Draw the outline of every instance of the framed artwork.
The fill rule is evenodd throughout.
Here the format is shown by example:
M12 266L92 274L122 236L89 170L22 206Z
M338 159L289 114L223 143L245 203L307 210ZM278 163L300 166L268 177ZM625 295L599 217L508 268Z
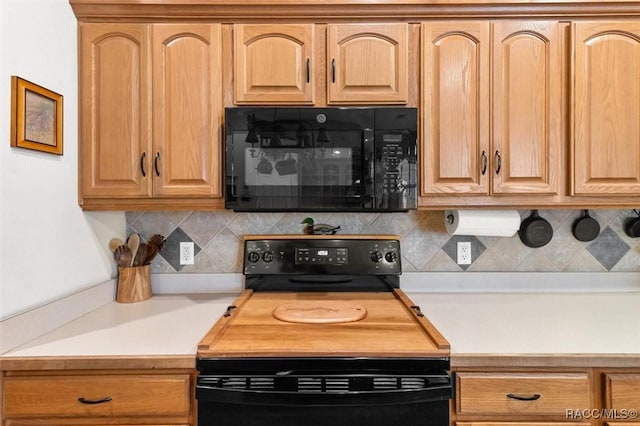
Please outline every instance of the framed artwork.
M59 155L63 155L63 133L62 129L63 117L63 96L45 88L16 76L11 76L11 146L45 152Z

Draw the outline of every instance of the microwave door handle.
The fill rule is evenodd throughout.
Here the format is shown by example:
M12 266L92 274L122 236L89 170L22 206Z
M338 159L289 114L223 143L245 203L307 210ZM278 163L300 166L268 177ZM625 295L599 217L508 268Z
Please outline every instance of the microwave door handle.
M237 194L234 182L234 163L232 158L231 165L231 174L230 179L231 193L232 197L237 198Z
M365 175L361 186L364 190L364 196L369 195L375 198L375 194L373 192L374 188L375 170L375 150L374 133L372 129L364 129L362 136L363 156L366 161L367 159L367 164L365 164ZM367 193L369 189L371 193Z

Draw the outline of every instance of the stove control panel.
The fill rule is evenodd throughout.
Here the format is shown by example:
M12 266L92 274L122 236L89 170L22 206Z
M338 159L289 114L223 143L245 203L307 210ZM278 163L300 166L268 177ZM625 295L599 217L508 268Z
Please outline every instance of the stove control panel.
M299 239L275 239L249 240L245 241L244 274L325 274L398 275L402 272L401 265L400 244L398 239L324 239L303 238Z

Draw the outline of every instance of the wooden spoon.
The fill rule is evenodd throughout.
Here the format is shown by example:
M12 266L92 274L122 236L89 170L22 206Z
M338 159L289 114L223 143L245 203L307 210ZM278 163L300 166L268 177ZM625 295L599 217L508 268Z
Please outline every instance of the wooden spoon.
M157 254L158 252L158 247L157 245L150 242L147 246L147 255L144 264L150 264Z
M140 266L145 265L146 260L148 251L148 245L143 243L141 243L138 248L132 264L132 266Z
M130 250L128 246L123 244L117 247L114 252L114 256L117 262L119 267L127 267L131 266L132 260L132 255Z
M129 247L132 257L129 262L131 262L129 266L133 266L133 263L135 259L140 243L140 238L139 234L135 233L132 233L129 237L127 241L127 246Z
M122 240L118 238L114 238L109 241L109 248L111 252L115 252L116 248L124 244Z
M162 250L163 246L164 248L165 241L163 236L159 234L155 234L149 239L148 243L157 246L158 251Z

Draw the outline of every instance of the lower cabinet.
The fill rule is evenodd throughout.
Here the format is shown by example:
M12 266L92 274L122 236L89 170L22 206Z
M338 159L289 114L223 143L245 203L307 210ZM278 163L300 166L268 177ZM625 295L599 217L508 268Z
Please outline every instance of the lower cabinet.
M113 424L160 425L193 425L195 421L194 386L195 380L195 372L188 370L135 370L129 371L85 370L71 371L31 371L7 372L3 379L2 390L4 425L11 426L44 424L51 425L109 425Z
M589 371L552 371L546 372L522 370L524 371L456 371L456 394L453 418L455 426L555 426L571 424L576 425L591 425L591 421L572 417L572 410L591 410L593 406L591 375Z
M604 424L610 426L640 426L640 370L627 371L623 370L606 370L601 373L603 396L603 405L607 420Z
M454 425L457 426L568 426L566 425L586 426L591 424L588 422L581 422L577 423L573 422L569 423L565 422L538 422L522 421L518 422L508 421L473 421L469 422L464 421L460 422L455 422Z
M456 394L452 407L452 426L566 426L570 425L591 426L640 426L640 369L634 367L618 368L605 368L589 367L581 368L541 367L517 368L475 367L469 366L455 370Z

